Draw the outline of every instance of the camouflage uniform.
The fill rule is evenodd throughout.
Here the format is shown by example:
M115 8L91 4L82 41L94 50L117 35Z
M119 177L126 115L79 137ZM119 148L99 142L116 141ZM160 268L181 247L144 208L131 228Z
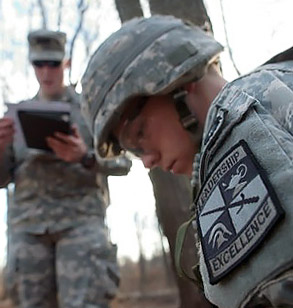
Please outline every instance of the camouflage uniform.
M8 219L9 231L9 257L7 269L8 275L7 279L8 289L19 306L24 308L43 307L71 307L106 308L116 293L119 279L119 271L116 261L116 246L112 245L108 237L108 231L104 221L105 212L109 202L109 196L107 178L109 174L118 175L127 174L130 166L124 159L96 165L91 168L87 168L80 163L68 163L59 159L55 155L48 152L24 148L14 142L13 147L7 149L0 167L0 182L3 187L9 182L14 182L14 188L9 201ZM71 114L71 122L77 124L80 133L89 150L93 149L92 138L80 112L79 97L71 87L66 87L62 96L54 99L70 104ZM40 99L38 93L36 97L23 103L32 104Z
M293 183L293 170L292 166L293 148L293 60L279 63L269 64L260 67L251 73L241 77L225 86L210 108L204 133L199 168L195 173L200 175L201 191L196 203L199 219L205 260L201 253L201 270L207 298L221 307L293 307L293 280L292 235L292 198L290 194ZM242 257L237 260L237 255L245 254L247 247L254 249L253 241L261 234L260 230L250 228L253 221L261 213L257 211L261 208L262 194L268 205L267 231L263 231L264 243L247 259ZM257 166L253 173L249 158L244 154L243 160L233 161L230 151L239 145L240 140L244 140L257 162ZM218 247L221 252L208 256L213 252L210 246L213 238L211 230L222 223L228 228L221 233L226 242ZM220 191L223 198L223 205L230 206L235 203L236 214L231 207L228 217L223 211L218 211L215 205L211 211L211 204L215 194ZM228 239L233 236L227 219L232 219L233 226L241 224L242 229L236 227L239 242ZM231 182L241 166L248 166L246 174L239 172L240 178L236 185ZM226 262L216 263L215 259L226 253ZM241 201L242 195L248 202L237 207L236 201ZM264 172L263 181L271 183L265 187L258 176ZM232 164L221 173L224 168L225 159ZM248 237L248 241L243 240L246 232ZM233 196L228 196L229 191L234 191ZM237 267L229 274L230 267ZM250 197L257 197L260 201L255 201ZM250 213L245 207L251 206ZM260 208L252 210L255 205ZM209 237L210 243L205 241ZM220 206L219 196L217 200Z
M194 225L200 236L200 268L205 294L210 301L220 307L293 307L292 292L292 221L292 137L293 63L281 55L277 57L269 64L226 85L213 102L209 112L204 131L200 158L196 156L195 163L200 169L195 169L193 175L197 180L201 190L194 204L196 219ZM183 85L189 82L195 82L203 77L209 64L215 62L223 47L196 27L191 27L171 17L155 16L148 19L136 19L124 24L120 30L110 36L94 54L82 79L83 89L83 111L94 134L96 156L101 160L118 154L122 150L115 140L109 137L109 133L122 114L130 99L134 97L170 94L177 94ZM274 64L275 60L284 62ZM184 126L184 118L180 118Z

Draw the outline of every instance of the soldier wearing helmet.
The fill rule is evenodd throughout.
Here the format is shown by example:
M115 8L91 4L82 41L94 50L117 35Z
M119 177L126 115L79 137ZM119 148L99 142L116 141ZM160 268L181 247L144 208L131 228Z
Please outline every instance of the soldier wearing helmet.
M0 120L0 187L5 187L10 181L15 184L10 193L8 215L8 258L6 288L15 306L24 308L65 307L87 307L106 308L116 293L119 279L119 272L116 257L116 247L110 241L104 219L109 200L107 177L109 174L118 175L126 174L130 167L130 162L124 159L114 160L105 164L96 164L93 153L93 140L80 111L80 98L72 86L65 86L63 80L64 70L66 66L65 53L66 33L41 29L28 34L29 50L29 59L33 66L40 88L35 97L18 105L19 109L25 107L37 108L36 105L51 106L56 101L68 107L73 134L65 134L58 132L46 139L49 150L43 150L28 148L13 138L16 126L12 118L5 117Z
M165 170L189 175L192 181L200 190L193 203L191 223L195 226L200 256L199 268L205 295L215 305L226 308L243 307L293 307L292 218L293 150L293 69L292 52L282 54L248 74L228 84L220 74L217 63L222 46L198 28L187 24L173 17L154 16L147 19L135 19L125 24L102 44L92 57L83 78L83 112L94 135L96 158L101 161L125 151L129 151L141 158L146 168L160 167ZM201 138L200 150L196 146Z

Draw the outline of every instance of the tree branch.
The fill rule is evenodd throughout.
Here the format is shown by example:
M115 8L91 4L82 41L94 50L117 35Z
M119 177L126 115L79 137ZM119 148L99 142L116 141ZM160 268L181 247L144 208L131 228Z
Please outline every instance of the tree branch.
M70 46L70 50L69 57L71 60L72 61L74 46L76 39L79 33L82 28L84 14L88 8L88 4L84 4L84 0L80 0L78 6L78 8L80 15L79 23L77 27L71 42ZM72 83L71 77L72 69L70 65L69 72L69 79L71 85Z
M43 29L47 29L47 19L46 12L43 2L43 0L38 0L39 7L41 12L43 25L42 26Z
M220 2L222 18L224 29L226 43L226 47L227 46L230 58L236 72L237 72L238 76L242 75L241 74L237 67L233 56L232 51L228 38L226 23L225 17L224 14L223 6L223 2L224 1L220 0Z
M63 0L59 0L58 9L58 15L57 26L59 32L60 30L62 19L62 14Z

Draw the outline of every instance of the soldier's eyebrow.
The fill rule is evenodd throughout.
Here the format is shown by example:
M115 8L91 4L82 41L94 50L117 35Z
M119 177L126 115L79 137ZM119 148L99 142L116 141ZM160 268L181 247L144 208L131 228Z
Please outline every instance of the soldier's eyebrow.
M136 119L139 115L143 109L147 101L148 97L144 96L145 97L138 98L140 99L136 101L135 106L127 116L127 121L132 121Z

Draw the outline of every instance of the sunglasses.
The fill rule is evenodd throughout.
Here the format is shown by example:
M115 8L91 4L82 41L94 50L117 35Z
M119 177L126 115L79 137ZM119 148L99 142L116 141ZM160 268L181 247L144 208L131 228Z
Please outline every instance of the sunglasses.
M61 61L51 61L43 60L41 61L33 61L32 64L36 67L41 68L45 66L47 66L51 68L56 68L60 66L61 65Z

